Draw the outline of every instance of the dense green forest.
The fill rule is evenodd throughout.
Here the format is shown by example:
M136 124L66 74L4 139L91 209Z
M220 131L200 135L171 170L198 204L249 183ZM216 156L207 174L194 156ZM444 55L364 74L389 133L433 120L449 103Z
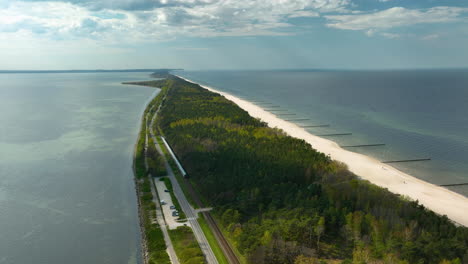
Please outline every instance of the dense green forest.
M316 151L305 141L288 136L280 130L267 127L265 123L249 116L247 112L218 94L212 92L171 75L167 80L155 81L151 84L162 88L167 92L156 127L165 135L190 176L190 180L199 193L216 208L214 213L226 234L240 253L251 263L436 263L468 263L468 228L454 226L445 216L439 216L425 208L416 201L409 201L356 177L343 165Z

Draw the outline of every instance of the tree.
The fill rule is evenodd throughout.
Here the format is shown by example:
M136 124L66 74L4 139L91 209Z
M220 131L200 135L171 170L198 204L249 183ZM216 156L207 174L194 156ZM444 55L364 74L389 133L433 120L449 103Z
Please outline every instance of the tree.
M317 259L313 257L307 257L303 255L299 255L295 260L294 264L317 264L319 263Z
M265 246L270 244L272 240L272 236L270 232L271 231L266 230L264 233L264 234L260 241L262 245L266 245Z
M319 251L319 247L320 239L321 235L324 233L325 229L325 218L321 216L318 222L316 228L315 226L315 230L317 237L317 251Z

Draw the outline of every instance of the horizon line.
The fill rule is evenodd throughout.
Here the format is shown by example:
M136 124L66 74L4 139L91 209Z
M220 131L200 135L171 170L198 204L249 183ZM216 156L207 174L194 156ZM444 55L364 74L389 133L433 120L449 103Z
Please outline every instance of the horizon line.
M187 69L188 71L402 71L409 70L407 71L422 70L468 70L468 67L424 67L426 68L418 67L413 68L355 68L357 69L349 68L275 68L243 69L239 68L215 69ZM86 69L42 70L21 69L9 70L1 70L0 68L0 73L82 73L105 72L151 72L164 70L173 71L185 71L186 69L180 68L126 68L122 69Z

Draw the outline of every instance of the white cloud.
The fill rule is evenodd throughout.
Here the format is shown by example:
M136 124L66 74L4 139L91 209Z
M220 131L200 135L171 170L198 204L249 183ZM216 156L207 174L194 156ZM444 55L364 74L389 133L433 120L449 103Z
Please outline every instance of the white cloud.
M247 0L178 0L174 1L120 0L87 1L81 0L63 0L66 2L56 1L45 2L39 1L12 1L5 5L0 7L0 32L16 32L22 30L30 31L38 37L61 39L79 38L102 39L109 41L143 41L166 40L180 35L209 37L214 36L288 35L284 30L291 27L287 19L298 17L312 17L319 16L319 12L345 12L350 0L259 0L255 1Z
M408 9L401 7L394 7L386 10L363 14L345 15L333 15L325 16L329 21L326 26L340 29L355 30L365 30L367 31L371 29L375 30L392 28L405 26L424 23L443 23L456 21L461 19L461 14L468 12L468 8L450 7L443 7L435 7L424 10L414 9Z
M210 49L203 47L202 47L173 47L174 50L183 51L205 51Z
M372 29L367 30L365 33L367 36L373 36L376 32L376 30Z
M384 32L380 34L382 35L382 36L389 39L396 39L402 37L399 34Z
M468 12L468 8L446 7L435 7L423 10L396 7L381 11L365 12L348 9L354 5L349 0L185 0L164 1L160 0L151 1L145 0L104 0L100 1L78 0L48 2L36 1L30 2L13 0L0 6L0 34L18 34L26 31L31 32L31 40L38 39L74 40L83 39L100 40L109 44L161 41L173 40L179 36L208 37L223 36L260 36L264 35L281 36L294 34L294 29L289 19L301 17L325 17L327 27L351 30L361 30L370 36L377 34L387 38L396 38L400 36L392 33L383 33L386 29L422 23L441 23L459 20L464 12ZM335 15L328 15L331 11Z
M305 17L318 17L321 15L317 12L311 11L296 11L287 16L290 18Z
M424 36L421 38L424 40L432 40L440 38L440 35L438 34L432 34Z

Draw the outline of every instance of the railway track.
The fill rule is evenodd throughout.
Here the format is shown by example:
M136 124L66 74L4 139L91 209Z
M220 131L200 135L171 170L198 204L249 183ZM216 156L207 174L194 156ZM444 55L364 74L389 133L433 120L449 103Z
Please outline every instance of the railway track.
M237 256L234 252L230 244L226 239L223 234L213 217L209 212L202 212L203 218L204 216L210 228L213 232L219 244L230 264L241 264ZM183 183L186 187L194 201L200 208L204 208L205 206L193 188L192 184L188 179L184 179Z
M215 236L224 253L230 264L240 264L240 263L237 257L233 251L230 244L229 243L226 239L215 221L212 216L209 212L202 212L203 215L207 221L208 224L214 233Z

